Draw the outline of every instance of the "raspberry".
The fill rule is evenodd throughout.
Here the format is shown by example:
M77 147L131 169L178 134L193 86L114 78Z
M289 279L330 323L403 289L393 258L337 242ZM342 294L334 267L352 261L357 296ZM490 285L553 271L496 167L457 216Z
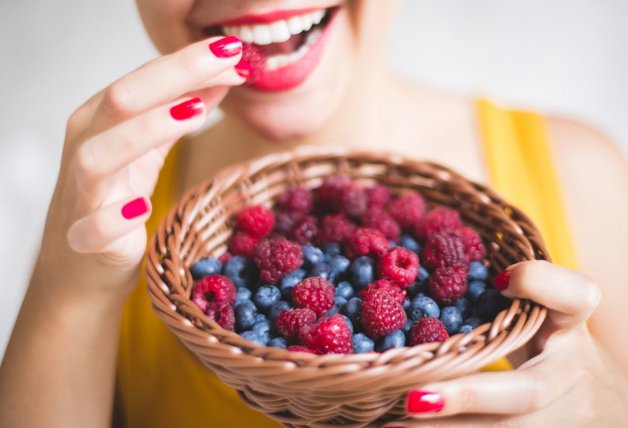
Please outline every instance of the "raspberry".
M300 212L294 211L289 211L285 212L280 212L276 213L275 218L275 230L279 233L287 235L292 231L299 221L300 221L304 218L305 214Z
M339 212L341 209L341 191L352 183L349 178L344 176L332 176L325 179L319 188L316 189L315 194L317 202L317 208L325 212Z
M304 326L299 332L299 337L301 344L312 350L319 355L332 353L343 354L353 353L353 348L351 340L352 333L343 316L338 313L327 318L323 318L316 323Z
M462 222L459 214L457 211L443 207L437 208L425 214L415 226L413 230L415 237L424 243L432 233L433 234L444 231L453 231L462 227Z
M257 244L260 242L260 238L254 237L244 232L240 232L233 235L229 243L229 251L234 255L241 255L248 258L253 258L255 254Z
M354 184L352 184L342 188L339 192L339 198L340 208L347 216L357 218L363 215L367 207L367 196L364 189Z
M383 185L377 185L366 189L368 204L371 207L376 206L381 207L385 207L391 198L391 194L389 189Z
M345 249L348 257L353 258L360 256L368 255L372 254L377 256L381 256L388 250L390 245L384 234L377 229L367 228L357 228L348 238L346 241L346 247Z
M192 294L192 299L204 313L210 308L216 308L226 304L231 304L235 302L236 294L235 286L231 280L225 276L221 275L213 275L202 278L195 283Z
M456 231L462 239L463 246L466 253L470 261L479 261L483 260L486 255L486 250L480 236L474 229L468 227L464 227Z
M287 274L300 267L303 261L302 250L301 246L284 238L278 237L263 240L256 248L255 262L260 270L260 277L262 281L268 284L274 284Z
M228 251L219 256L218 259L219 261L224 267L233 255L229 252Z
M352 221L342 214L325 215L322 219L319 230L318 239L319 244L324 245L331 243L343 243L353 232L357 227Z
M300 309L292 309L280 313L275 320L275 328L281 335L287 339L293 339L297 337L299 331L303 326L314 323L317 318L316 313L310 309L306 308Z
M313 205L312 191L301 187L295 187L280 196L277 201L277 204L281 210L289 212L309 213L312 209Z
M402 328L407 321L407 317L402 305L393 298L387 291L374 289L365 295L362 304L361 323L364 331L370 338L375 340L394 331Z
M294 287L291 294L293 303L296 308L308 308L314 311L318 317L327 313L334 305L335 290L332 284L323 278L318 276L306 278Z
M246 83L251 84L257 82L263 74L266 67L266 56L261 48L255 45L247 43L243 43L243 48L241 60L238 65L243 63L249 66L250 74L246 78Z
M379 272L382 277L388 279L396 285L402 288L406 288L414 282L418 274L419 266L419 260L417 255L413 252L402 247L396 247L381 257L379 261Z
M419 220L423 215L425 211L425 203L421 195L413 192L404 194L389 203L387 207L389 212L393 219L397 221L400 226L405 229L411 229Z
M435 269L439 267L452 266L458 266L468 268L469 259L467 254L464 249L463 240L457 232L439 232L429 236L422 252L422 259L425 266L430 269Z
M467 290L467 277L466 270L461 267L456 266L452 267L439 267L429 276L428 283L429 294L441 305L453 305L458 299L464 295Z
M225 329L230 330L234 329L235 322L235 318L234 311L232 306L228 304L224 304L215 308L207 308L206 315L216 321L219 325Z
M361 297L363 298L370 292L374 290L382 290L386 292L392 296L395 300L402 305L406 297L406 291L395 285L387 279L380 279L370 284L361 291L360 292Z
M256 205L252 206L248 206L241 210L238 215L236 221L236 226L237 228L253 237L263 237L272 231L275 221L274 215L272 211L260 205Z
M316 217L312 216L306 216L299 222L296 225L292 230L289 235L290 238L301 245L305 245L311 242L315 239L318 234L318 221Z
M379 206L370 206L367 210L362 218L362 226L380 230L389 240L398 241L400 236L400 228L396 221L392 217L385 209Z
M410 341L411 345L417 345L425 343L442 342L448 339L449 336L440 320L430 317L424 317L415 323L410 332Z
M315 354L315 352L314 351L303 346L294 345L292 346L288 346L287 349L288 351L295 352L302 352L306 353Z

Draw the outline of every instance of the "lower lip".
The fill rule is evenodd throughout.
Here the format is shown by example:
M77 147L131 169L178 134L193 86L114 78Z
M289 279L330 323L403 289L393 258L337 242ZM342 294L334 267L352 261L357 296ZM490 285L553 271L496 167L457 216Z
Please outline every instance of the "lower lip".
M259 79L253 83L246 86L260 91L271 92L285 91L301 85L309 76L312 73L319 62L334 23L338 14L334 14L324 29L318 40L313 44L302 58L293 63L275 70L265 70Z

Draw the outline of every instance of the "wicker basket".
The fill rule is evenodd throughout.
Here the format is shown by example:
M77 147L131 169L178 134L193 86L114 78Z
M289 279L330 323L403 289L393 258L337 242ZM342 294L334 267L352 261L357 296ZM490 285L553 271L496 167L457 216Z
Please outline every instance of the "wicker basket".
M232 232L233 215L247 204L270 204L283 192L296 185L312 188L319 185L324 177L342 173L364 184L379 182L396 191L411 189L421 193L429 206L448 206L459 210L465 223L474 227L485 241L492 275L518 260L549 259L539 233L527 217L486 187L469 181L445 167L429 162L420 162L394 155L356 152L343 149L303 147L293 151L272 155L226 169L214 179L190 191L162 223L150 243L147 259L148 290L156 313L190 350L227 384L235 388L250 406L289 426L300 427L324 427L342 425L358 427L404 415L405 392L421 384L459 376L472 372L522 346L537 331L547 314L544 308L530 301L514 300L510 308L501 312L492 323L487 323L466 334L458 334L444 342L392 349L382 353L319 356L257 345L230 331L226 331L206 316L190 299L193 281L188 268L195 260L207 255L219 255L224 252Z

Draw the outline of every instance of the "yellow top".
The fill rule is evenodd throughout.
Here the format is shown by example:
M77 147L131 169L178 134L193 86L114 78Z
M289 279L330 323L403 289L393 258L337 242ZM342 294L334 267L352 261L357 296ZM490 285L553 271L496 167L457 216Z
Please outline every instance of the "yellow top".
M241 402L234 390L224 384L192 355L154 314L147 296L144 276L127 302L123 315L118 365L117 402L122 422L126 427L172 428L218 427L225 428L254 427L258 428L279 427L278 423L250 409ZM486 160L492 187L508 200L525 211L539 228L555 262L575 268L575 260L547 138L541 117L534 113L507 110L482 99L477 104L481 135L484 142ZM176 150L164 164L155 192L152 217L148 225L149 237L175 201ZM485 370L502 370L510 368L507 360L503 359L489 366Z

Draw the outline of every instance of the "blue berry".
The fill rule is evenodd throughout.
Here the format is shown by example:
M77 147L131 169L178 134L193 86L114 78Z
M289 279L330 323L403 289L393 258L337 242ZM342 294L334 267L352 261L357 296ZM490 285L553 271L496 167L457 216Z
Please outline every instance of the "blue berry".
M411 301L410 299L406 297L404 300L403 305L403 310L407 312L410 307Z
M273 321L275 320L280 313L285 311L291 309L292 307L289 303L283 300L280 300L280 301L273 303L270 309L269 314L269 318Z
M345 298L347 300L354 296L355 293L352 284L349 282L343 281L338 284L336 288L336 296Z
M270 327L270 323L266 320L256 322L251 330L262 339L265 344L269 342L271 338Z
M286 340L282 337L274 337L268 344L268 346L280 348L285 349L287 348L287 344Z
M359 289L364 288L374 280L374 264L373 259L367 256L361 256L354 260L350 267L352 275L354 285Z
M204 257L193 264L190 268L190 272L194 280L200 279L204 277L216 274L220 274L222 269L222 265L219 260L213 257Z
M354 331L354 329L352 321L346 316L343 315L343 318L346 324L351 332L352 334Z
M330 265L325 262L321 262L313 266L308 276L311 277L315 276L319 276L331 282L332 281L331 274L332 270Z
M291 292L295 285L302 281L306 274L305 270L301 269L297 269L282 278L279 285L282 295L284 299L290 301L291 297Z
M397 243L395 241L391 240L389 240L389 247L390 249L395 248L397 247Z
M336 243L330 243L325 246L325 250L324 251L326 256L328 260L333 257L339 255L341 255L342 251L342 248L340 244Z
M402 330L397 330L388 334L382 338L378 342L378 348L377 346L379 352L383 352L389 349L402 347L406 345L405 344L406 336Z
M412 328L413 324L414 326L414 321L410 319L408 319L405 324L403 328L402 326L402 331L406 334L408 334Z
M481 323L480 319L476 317L471 317L464 320L462 325L459 330L460 333L467 333L478 327Z
M349 299L347 303L340 309L340 313L348 317L354 324L358 322L360 316L362 303L362 299L358 297L354 297Z
M472 281L475 280L485 281L488 276L488 272L486 267L482 263L477 261L470 262L468 278Z
M307 265L311 267L317 265L325 260L325 255L321 249L310 245L304 245L303 248L303 258Z
M224 267L224 275L231 279L236 287L246 287L249 282L252 281L254 273L252 262L241 256L232 256Z
M341 296L335 296L334 298L335 304L337 307L341 307L346 304L348 300L345 298Z
M337 255L332 257L328 259L328 262L331 267L333 274L337 275L345 273L348 269L351 263L349 259L341 255Z
M271 285L264 285L259 288L255 295L253 300L258 307L262 312L268 312L273 304L281 300L281 294L280 289L276 287Z
M451 335L456 334L462 324L462 316L459 309L454 306L445 306L441 311L440 320L450 336Z
M479 297L486 289L486 284L482 281L471 281L468 286L467 290L466 295L472 302L477 302Z
M241 301L247 300L251 300L252 298L252 293L250 289L242 287L243 288L238 288L236 292L236 303L243 302Z
M429 277L430 274L429 273L424 267L420 267L419 270L417 278L417 282L421 285L425 284L425 283Z
M471 325L465 324L461 326L459 330L459 333L465 334L470 332L474 329L473 328Z
M458 308L461 313L463 318L467 317L470 313L471 309L471 304L469 300L468 299L464 297L460 297L456 302L454 306Z
M402 235L400 239L399 245L413 252L418 254L421 250L421 246L420 245L415 239L408 235Z
M479 296L476 305L476 311L478 316L484 321L493 321L499 312L506 308L510 302L508 299L503 296L496 290L492 289L488 289Z
M236 305L234 310L235 314L237 331L243 331L248 330L252 327L255 322L255 318L257 314L257 309L254 303L250 300L245 300L240 303Z
M363 333L359 333L352 336L352 343L355 353L365 353L374 351L375 346L374 341L364 334Z
M419 295L412 300L410 306L408 310L408 314L411 318L417 308L424 314L422 315L428 317L439 318L440 314L440 310L438 304L434 300L427 296L423 295ZM419 318L413 319L416 321L421 317L417 317ZM415 316L419 315L417 313Z
M268 322L268 320L264 314L260 313L258 313L255 317L254 324L256 324L262 322Z
M265 341L266 337L265 336L263 337L250 330L249 330L242 332L240 335L245 339L259 344L266 347L267 341Z

